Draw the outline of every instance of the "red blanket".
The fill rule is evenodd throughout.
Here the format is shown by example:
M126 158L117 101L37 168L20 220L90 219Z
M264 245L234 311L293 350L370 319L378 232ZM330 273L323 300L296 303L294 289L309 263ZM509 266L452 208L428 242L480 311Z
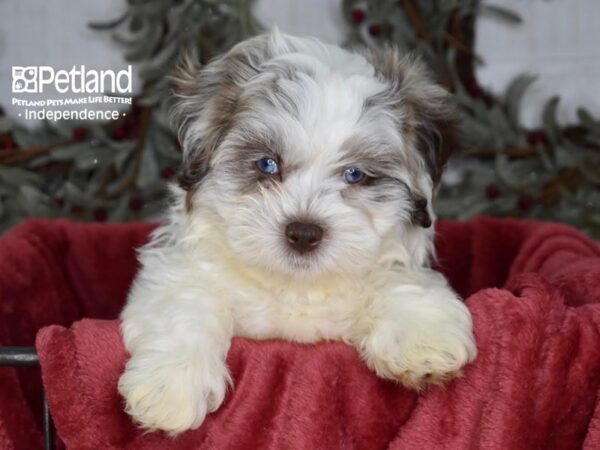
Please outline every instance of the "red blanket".
M67 329L55 325L41 330L37 339L44 379L59 434L69 449L435 449L556 449L600 449L600 247L573 230L560 225L488 219L481 219L468 223L441 222L437 243L440 267L467 302L473 314L479 356L460 379L443 388L433 388L421 395L377 378L364 366L353 349L337 342L306 346L274 341L261 343L236 338L228 357L235 384L222 409L209 417L202 427L173 440L159 433L143 434L133 426L121 407L115 384L126 360L116 321L84 320ZM115 318L136 268L133 249L145 240L150 225L75 225L62 222L32 222L8 234L0 243L0 344L30 344L36 329L48 323L68 324L79 317ZM34 410L39 392L34 373L16 373L11 369L0 369L0 448L35 449L41 446Z

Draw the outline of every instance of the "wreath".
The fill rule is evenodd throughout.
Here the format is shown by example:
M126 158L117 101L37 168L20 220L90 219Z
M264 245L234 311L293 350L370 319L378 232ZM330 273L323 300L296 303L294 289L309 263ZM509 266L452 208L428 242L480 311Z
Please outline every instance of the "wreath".
M203 62L262 30L252 13L250 0L148 0L143 2L130 1L123 16L106 23L90 23L91 27L101 32L109 31L123 50L126 60L137 63L144 88L124 117L112 123L73 122L45 123L37 129L29 130L5 115L0 108L0 231L30 216L67 217L74 220L123 221L155 217L162 208L166 193L165 181L174 176L180 159L180 147L167 117L168 75L182 52L193 48ZM474 52L475 19L483 14L490 14L503 21L520 24L521 18L511 11L474 0L343 0L342 13L349 26L348 43L379 47L392 43L402 51L418 53L427 62L440 83L452 92L461 114L462 148L451 162L438 194L436 209L441 218L467 219L480 214L540 219L569 223L600 238L600 120L581 107L578 111L578 122L564 127L557 122L558 95L549 99L544 108L541 129L526 129L519 120L522 95L535 79L530 76L517 76L502 95L495 95L480 86L474 69L483 59Z

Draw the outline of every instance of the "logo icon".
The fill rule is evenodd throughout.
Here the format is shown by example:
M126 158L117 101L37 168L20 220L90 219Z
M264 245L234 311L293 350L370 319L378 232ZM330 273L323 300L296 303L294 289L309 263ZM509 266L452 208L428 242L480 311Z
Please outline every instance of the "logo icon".
M12 89L13 93L34 93L38 92L38 86L37 67L33 66L29 66L25 67L21 66L12 66Z

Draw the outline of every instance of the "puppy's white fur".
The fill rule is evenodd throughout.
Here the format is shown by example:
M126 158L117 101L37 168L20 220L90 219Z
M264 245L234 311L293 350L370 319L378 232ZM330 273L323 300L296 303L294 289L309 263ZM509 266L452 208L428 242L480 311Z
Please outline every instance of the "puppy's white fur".
M468 310L439 274L428 268L433 231L415 223L415 194L428 202L422 213L432 217L431 203L435 181L423 151L418 145L433 146L429 137L418 136L432 130L434 119L445 112L446 93L430 82L417 61L401 60L390 53L384 62L371 55L363 56L312 40L290 37L276 32L244 42L199 72L189 66L177 107L184 150L184 190L173 186L169 221L152 235L152 241L140 251L141 268L121 317L125 345L132 356L118 384L128 412L141 426L175 434L197 426L223 402L230 380L225 361L232 337L279 338L306 343L329 339L342 340L356 346L369 366L380 375L416 387L457 372L477 354ZM318 250L300 255L288 246L283 230L288 222L299 219L319 222L326 231ZM281 179L262 180L252 164L261 155L276 156L283 168ZM371 186L350 186L343 180L344 167L358 167L377 181ZM399 79L389 79L390 64L403 73ZM420 106L427 110L426 117L416 118ZM429 128L416 130L424 120ZM377 63L388 64L378 71Z

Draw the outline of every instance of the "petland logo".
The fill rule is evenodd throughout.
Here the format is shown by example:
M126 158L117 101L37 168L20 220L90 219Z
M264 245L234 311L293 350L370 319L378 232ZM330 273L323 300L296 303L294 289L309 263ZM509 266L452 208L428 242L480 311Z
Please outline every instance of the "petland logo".
M108 121L115 120L126 115L122 105L132 105L132 65L121 71L109 70L91 70L82 65L73 67L69 70L56 70L49 66L12 66L12 105L24 108L18 115L26 120L45 120L50 121L73 120L85 120Z
M117 72L113 70L100 70L86 69L84 65L78 66L73 66L71 70L55 70L49 66L12 66L12 93L43 93L47 87L53 86L56 91L60 93L88 94L109 93L127 94L132 92L132 66Z

